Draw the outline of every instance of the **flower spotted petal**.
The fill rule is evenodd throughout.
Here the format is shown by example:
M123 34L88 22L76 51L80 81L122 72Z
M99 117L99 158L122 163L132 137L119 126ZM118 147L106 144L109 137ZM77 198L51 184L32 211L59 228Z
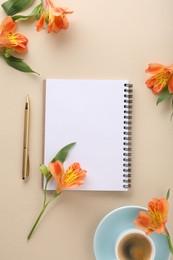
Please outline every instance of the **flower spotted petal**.
M77 187L84 183L84 179L86 175L86 171L81 169L79 163L75 163L70 166L69 167L66 171L66 172L63 177L63 181L66 188Z
M153 200L148 203L148 210L151 215L160 222L164 224L167 222L168 213L169 207L168 200L164 198L159 199L155 198L153 198Z

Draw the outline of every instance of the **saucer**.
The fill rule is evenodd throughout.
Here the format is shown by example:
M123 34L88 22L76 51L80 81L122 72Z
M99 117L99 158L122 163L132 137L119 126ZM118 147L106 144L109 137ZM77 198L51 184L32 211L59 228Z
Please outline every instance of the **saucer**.
M121 207L116 209L112 211L103 218L99 224L95 232L93 245L94 247L94 253L97 260L115 260L115 244L117 239L122 232L130 228L136 228L133 222L138 216L139 210L146 210L146 208L137 206L127 206ZM168 244L166 236L162 235L163 234L152 233L150 236L154 243L156 252L155 260L169 260L171 255Z

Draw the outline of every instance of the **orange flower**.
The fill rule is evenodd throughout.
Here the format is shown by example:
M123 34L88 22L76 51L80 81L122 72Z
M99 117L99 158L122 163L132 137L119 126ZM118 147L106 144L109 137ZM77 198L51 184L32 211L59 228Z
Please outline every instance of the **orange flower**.
M46 12L44 11L41 16L39 20L37 21L36 25L37 31L41 31L43 28L46 16Z
M153 74L146 82L147 87L152 89L153 93L155 94L159 94L164 90L167 86L169 91L172 95L173 91L173 65L167 66L155 63L151 63L148 67L145 72Z
M2 22L0 26L0 46L5 47L3 48L8 48L19 53L23 53L27 51L28 50L27 47L28 40L24 35L17 33L13 33L17 25L18 24L14 21L13 20L11 16L7 16Z
M146 234L150 234L154 232L161 233L165 235L168 235L168 232L165 226L165 225L167 221L168 210L169 208L168 200L164 198L159 199L155 198L153 200L148 203L148 211L139 211L139 215L137 219L134 222L134 223L138 228L143 230Z
M67 14L70 14L74 12L72 11L67 11L67 8L63 8L55 6L52 0L46 0L46 8L43 12L40 18L37 22L36 25L37 31L39 31L43 29L44 23L45 21L47 24L47 30L49 33L53 31L58 32L62 29L67 29L69 25L69 23L66 17Z
M4 35L6 32L10 32L9 33L14 31L17 25L18 24L14 21L13 20L11 17L12 16L8 16L5 18L4 19L0 25L0 35Z
M67 188L77 187L84 183L84 179L86 175L86 171L81 169L79 163L75 163L69 166L65 173L64 171L63 164L59 161L58 160L49 164L49 169L53 177L56 179L57 183L57 191L60 192Z

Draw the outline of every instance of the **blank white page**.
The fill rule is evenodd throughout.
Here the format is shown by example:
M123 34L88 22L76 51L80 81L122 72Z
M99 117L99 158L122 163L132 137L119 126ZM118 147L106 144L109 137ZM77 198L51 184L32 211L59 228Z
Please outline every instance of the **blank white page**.
M123 187L123 155L124 99L124 84L129 82L125 80L70 80L46 79L45 106L45 124L44 157L44 162L47 166L58 151L69 143L76 142L76 144L69 152L68 157L64 164L65 169L74 162L79 162L82 169L88 170L84 185L80 186L77 190L108 190L113 191L128 190ZM56 186L52 178L47 189L55 189Z

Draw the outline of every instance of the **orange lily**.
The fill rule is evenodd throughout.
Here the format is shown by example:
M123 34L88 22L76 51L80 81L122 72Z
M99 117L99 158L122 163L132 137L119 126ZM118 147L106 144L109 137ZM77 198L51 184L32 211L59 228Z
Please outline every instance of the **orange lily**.
M37 31L41 31L43 29L44 23L45 21L47 24L47 29L48 33L52 32L53 31L58 32L62 29L66 29L69 27L69 23L66 17L67 14L71 14L74 12L72 11L67 11L67 8L63 8L55 6L52 0L46 0L46 8L43 12L39 20L37 21L36 26Z
M45 188L44 195L44 201L42 209L39 214L28 236L29 240L36 227L41 217L45 211L50 202L61 194L62 191L67 188L77 187L84 183L84 179L86 175L86 171L81 169L79 163L74 163L68 167L68 169L64 173L64 168L62 163L58 160L57 161L50 163L48 169L45 165L41 165L41 169L42 173L46 176L48 181L50 180L50 176L53 176L57 182L57 190L54 192L52 197L48 200L46 198L46 190Z
M86 175L86 171L81 169L79 163L74 163L67 168L66 172L64 171L63 164L59 161L58 160L49 164L49 170L50 172L57 182L57 191L60 192L67 188L77 187L83 184L84 183L84 179Z
M173 94L173 65L167 66L155 63L150 63L152 64L149 64L147 69L145 71L146 73L150 73L153 74L146 82L147 87L152 89L153 93L155 94L159 94L167 87L168 87L169 93Z
M30 239L33 233L41 218L47 207L51 202L53 200L59 196L64 189L68 188L77 187L84 183L84 180L86 175L86 171L81 169L81 168L79 163L74 163L68 167L66 171L64 171L63 163L61 162L64 162L69 151L75 144L75 142L69 144L61 149L56 155L51 162L48 167L43 164L40 165L40 169L41 173L45 176L46 180L44 192L44 199L42 208L30 232L28 236L28 239ZM51 178L52 176L57 182L57 188L53 193L51 197L50 195L48 200L47 198L46 192L47 190L47 185ZM57 159L55 158L61 158L61 161Z
M168 219L168 216L169 204L167 199L163 198L159 199L155 198L153 200L148 203L148 211L139 211L139 215L137 219L135 219L134 223L138 228L142 230L148 235L154 232L157 232L158 234L162 234L166 236L171 253L173 254L173 247L170 234L169 233L166 227L166 223Z
M167 221L168 209L169 207L168 200L164 198L159 199L155 198L153 200L148 203L148 211L139 211L139 216L134 222L137 227L143 230L146 234L150 234L154 232L161 233L165 235L168 233L166 228L165 225Z
M11 51L15 51L19 53L23 53L28 51L27 47L28 39L23 35L18 33L14 33L12 32L16 29L17 23L14 21L13 20L11 16L7 16L2 22L0 26L0 46L4 47L5 48L11 49Z

